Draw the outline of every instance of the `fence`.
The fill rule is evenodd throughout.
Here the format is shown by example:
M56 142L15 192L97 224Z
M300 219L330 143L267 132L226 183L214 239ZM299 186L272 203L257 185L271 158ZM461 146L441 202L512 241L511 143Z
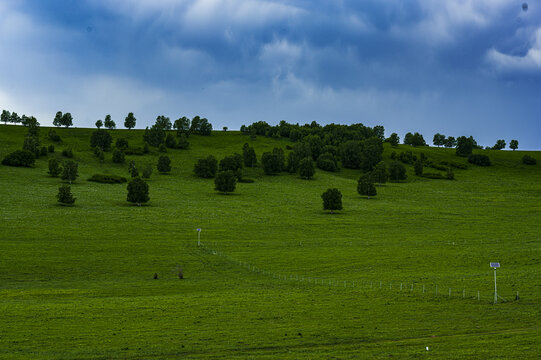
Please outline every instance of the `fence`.
M206 245L206 243L200 242L199 249L209 254L221 257L247 270L259 275L265 276L282 281L297 282L322 286L330 286L330 287L372 290L376 291L391 290L403 292L408 292L413 294L430 295L447 298L457 298L473 300L479 302L495 302L494 296L494 292L486 289L482 291L478 289L454 288L431 283L395 281L369 280L365 279L353 280L334 279L306 276L301 274L285 273L278 273L266 270L247 262L236 259L224 252L220 251ZM520 299L518 291L498 290L498 302L518 301Z

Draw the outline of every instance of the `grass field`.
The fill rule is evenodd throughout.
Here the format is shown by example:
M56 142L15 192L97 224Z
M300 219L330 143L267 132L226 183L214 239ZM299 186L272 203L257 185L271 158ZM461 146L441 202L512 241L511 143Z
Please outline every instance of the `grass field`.
M97 172L128 176L127 165L112 164L110 152L101 164L89 148L90 129L57 129L64 142L53 155L61 159L61 148L72 147L81 175L71 187L77 202L73 207L58 206L55 196L62 181L48 176L46 158L38 159L34 168L0 167L0 359L97 359L200 358L257 359L448 358L541 358L541 152L487 151L494 165L486 169L472 165L466 170L455 170L456 181L418 179L408 167L408 181L379 186L376 199L361 198L355 190L360 172L342 169L339 173L317 172L314 180L307 181L292 175L264 176L261 168L245 169L245 174L256 182L238 184L234 195L216 194L213 180L196 178L191 170L197 158L212 154L219 158L242 150L243 142L252 143L258 156L276 146L284 147L291 142L260 137L254 140L235 132L215 132L209 137L191 136L189 150L168 150L174 168L168 176L154 172L149 182L151 201L141 208L126 203L126 185L97 184L85 180ZM22 145L26 128L0 125L0 159ZM342 190L344 211L332 215L323 211L320 194L330 186ZM431 159L461 161L452 149L423 148ZM115 130L112 138L127 137L131 146L142 146L142 130ZM490 261L499 261L498 289L505 300L492 305L494 281ZM127 156L139 166L157 163L158 152L143 156ZM527 153L537 158L537 166L522 165L521 157ZM186 279L178 280L176 266L181 265ZM48 146L46 127L41 129L42 142ZM197 228L205 247L197 247ZM384 156L388 161L392 149L386 144ZM399 145L398 150L422 151Z

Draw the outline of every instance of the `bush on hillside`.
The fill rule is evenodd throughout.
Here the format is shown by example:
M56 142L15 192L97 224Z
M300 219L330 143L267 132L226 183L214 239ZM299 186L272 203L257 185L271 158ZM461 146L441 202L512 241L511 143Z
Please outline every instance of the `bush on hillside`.
M128 180L124 177L119 176L115 175L105 174L95 174L86 181L111 184L124 183Z
M194 166L194 172L198 177L207 178L211 178L215 177L217 169L217 161L215 157L211 155L207 157L202 159L198 159Z
M491 164L489 157L487 155L479 154L471 154L468 158L468 162L479 166L490 166Z
M72 158L74 157L73 152L71 148L66 148L68 149L63 149L62 152L62 156L63 156L67 158Z
M391 163L389 167L389 176L390 180L395 181L405 180L407 178L406 169L403 164L400 163L395 161L395 162Z
M119 149L115 148L112 155L112 161L115 163L124 163L125 161L125 156L124 152Z
M523 164L530 165L536 165L536 159L531 156L527 155L524 155L522 158L522 160Z
M29 151L25 150L17 150L7 155L6 155L2 161L2 165L18 167L30 167L34 165L35 161L35 157L33 153Z

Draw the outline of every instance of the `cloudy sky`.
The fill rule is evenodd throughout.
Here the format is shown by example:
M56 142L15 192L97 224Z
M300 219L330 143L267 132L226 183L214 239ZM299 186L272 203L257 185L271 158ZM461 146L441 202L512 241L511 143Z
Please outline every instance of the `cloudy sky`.
M275 125L282 119L289 122L356 123L385 126L386 134L420 131L430 143L435 132L456 136L473 135L482 145L493 145L497 139L518 139L522 149L541 149L541 1L529 1L526 11L522 1L507 0L116 0L0 0L0 108L35 116L44 125L50 125L56 111L72 112L76 126L89 127L109 113L119 126L128 112L135 112L138 129L152 124L157 115L163 114L172 118L199 115L207 117L217 130L227 125L231 130L261 119Z

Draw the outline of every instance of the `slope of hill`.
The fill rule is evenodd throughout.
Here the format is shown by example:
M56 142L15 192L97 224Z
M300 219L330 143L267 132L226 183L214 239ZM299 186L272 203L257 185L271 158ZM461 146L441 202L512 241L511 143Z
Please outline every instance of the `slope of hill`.
M420 357L428 353L438 358L541 357L539 340L541 312L541 167L523 165L520 158L527 153L541 161L541 152L486 151L494 166L455 169L456 181L417 178L408 165L408 181L377 186L378 196L369 200L356 194L359 171L343 169L336 174L317 170L314 180L303 180L294 175L265 176L260 167L244 171L255 183L239 183L233 195L216 194L213 180L194 177L193 164L198 158L212 154L219 158L239 152L246 141L254 147L258 156L276 146L284 148L291 142L260 137L253 140L236 132L214 132L211 137L191 136L189 150L168 150L174 168L168 176L154 172L150 180L150 203L140 208L126 203L126 185L99 184L86 181L95 172L127 176L127 164L113 164L109 152L102 163L93 155L89 142L92 129L56 129L63 141L49 157L61 157L62 148L72 148L81 174L71 188L77 200L74 207L60 207L54 198L62 181L48 176L46 156L37 160L34 168L0 167L0 312L0 358L359 358ZM0 158L21 147L26 128L0 125ZM392 151L424 152L431 160L467 162L449 149L399 147L395 150L385 145L384 160L389 162ZM332 216L322 210L320 194L330 186L342 190L344 210ZM112 138L127 138L131 146L143 146L141 130L114 130ZM159 153L154 149L145 156L126 156L141 168L148 164L155 166ZM499 260L498 280L499 304L493 306L494 274L488 264ZM48 146L47 128L41 128L41 142ZM201 228L202 247L197 247L197 228ZM184 280L177 278L178 266L183 268Z

